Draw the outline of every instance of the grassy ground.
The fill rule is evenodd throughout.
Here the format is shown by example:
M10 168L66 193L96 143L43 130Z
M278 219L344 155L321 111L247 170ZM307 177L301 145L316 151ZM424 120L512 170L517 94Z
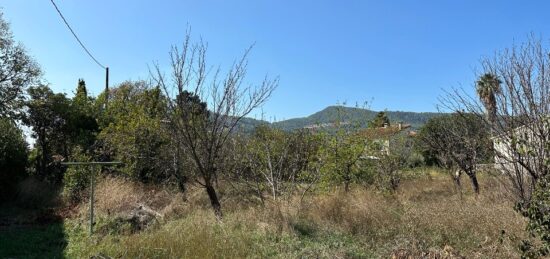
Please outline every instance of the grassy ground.
M65 237L64 225L63 222L58 222L45 225L18 226L14 226L0 230L0 258L64 258L64 249L67 244Z
M299 197L277 202L269 202L263 206L253 202L245 202L229 190L222 190L222 202L225 215L223 221L215 220L202 189L191 189L185 198L178 194L153 186L144 186L121 179L107 178L98 184L96 192L96 233L90 238L88 232L88 205L87 201L69 210L61 205L53 192L36 182L26 183L27 193L35 193L18 201L26 207L13 205L0 207L0 258L88 258L96 256L124 258L423 258L517 258L519 243L526 238L525 219L514 212L512 203L496 179L489 176L480 176L482 191L478 197L472 194L468 182L464 179L464 190L461 196L449 177L434 171L418 171L403 182L397 194L390 195L357 186L348 194L337 189L315 193L300 201ZM159 212L164 216L145 230L138 230L129 222L120 219L137 205L143 204Z
M525 238L525 220L512 210L513 205L506 197L505 193L493 177L480 177L482 192L477 198L469 191L459 194L448 177L437 173L426 173L403 182L400 191L394 196L359 187L347 194L337 190L314 194L301 202L297 199L280 202L271 202L264 206L242 202L228 194L224 195L223 202L225 215L222 222L215 219L201 190L192 191L185 202L179 197L167 192L151 189L115 179L106 180L98 186L98 232L90 239L87 234L86 213L85 204L80 209L80 213L65 221L63 228L68 244L63 253L70 258L88 258L95 255L103 255L118 258L258 258L387 258L394 255L398 258L412 258L438 255L444 258L517 258L519 242ZM129 225L116 220L116 215L123 213L135 202L141 200L165 215L163 220L144 231L136 232ZM464 181L465 190L471 187Z
M60 206L56 189L42 183L33 179L27 179L19 186L21 191L18 199L8 204L3 204L0 208L0 259L7 258L65 258L64 250L67 245L64 227L63 216L59 214L64 210L59 210Z

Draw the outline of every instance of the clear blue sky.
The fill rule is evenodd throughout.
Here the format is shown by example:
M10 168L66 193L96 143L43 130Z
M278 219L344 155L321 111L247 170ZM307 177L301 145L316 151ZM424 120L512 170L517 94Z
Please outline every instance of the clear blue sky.
M148 66L155 60L166 65L170 45L180 43L189 24L194 34L209 42L209 59L211 64L226 67L252 43L257 43L250 58L249 81L259 81L266 73L281 76L280 86L264 108L264 114L281 119L308 115L329 105L344 101L352 104L373 99L372 109L381 110L434 111L441 89L459 85L470 86L474 80L474 72L480 58L497 50L525 40L530 32L543 37L550 37L550 1L488 1L472 0L466 1L418 0L396 1L330 1L326 0L294 1L241 0L121 1L97 0L93 1L57 0L58 6L83 41L99 60L111 68L111 83L148 78ZM90 60L73 38L48 0L2 0L0 4L17 40L23 42L45 71L44 77L54 90L72 93L79 78L84 78L94 96L104 87L104 71Z

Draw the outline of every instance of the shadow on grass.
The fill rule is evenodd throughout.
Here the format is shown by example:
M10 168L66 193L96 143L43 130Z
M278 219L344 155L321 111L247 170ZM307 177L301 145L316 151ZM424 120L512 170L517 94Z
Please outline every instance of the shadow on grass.
M64 258L63 252L67 244L60 202L58 202L58 188L46 185L35 180L31 180L22 182L28 186L23 186L16 199L7 204L0 204L0 259L9 258Z
M63 258L63 251L67 244L64 232L63 222L57 222L44 225L12 226L0 230L0 258Z

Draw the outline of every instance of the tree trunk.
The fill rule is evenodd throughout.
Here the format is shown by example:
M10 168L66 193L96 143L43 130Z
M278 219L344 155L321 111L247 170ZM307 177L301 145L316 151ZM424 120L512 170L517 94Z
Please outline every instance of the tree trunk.
M47 161L46 144L43 143L41 146L42 150L41 151L40 165L40 169L38 173L40 176L42 181L43 180L47 178L46 167L47 169Z
M479 194L480 190L479 189L479 184L475 173L468 173L468 175L472 183L473 189L476 195Z
M183 176L177 176L177 182L178 188L182 194L182 198L184 202L187 201L187 191L186 187L187 181L187 177Z
M352 166L348 165L346 167L346 173L344 177L344 183L345 191L347 194L350 190L351 178L351 167Z
M350 189L350 181L346 180L344 182L344 189L346 193L348 193Z
M457 173L453 174L452 175L453 180L455 184L456 189L459 194L459 197L462 202L463 197L462 196L462 192L461 177L461 173L457 171Z
M392 175L392 178L390 180L391 187L393 192L397 191L397 190L399 186L400 180L398 177L393 177Z
M178 189L179 189L181 193L185 194L186 192L186 188L185 183L187 182L183 179L179 179L178 182Z
M461 176L462 174L460 170L457 170L453 173L451 170L451 176L453 179L457 188L460 189L462 188L461 183Z
M453 177L455 183L457 187L457 188L461 189L461 181L460 176L457 176Z
M221 220L223 216L221 208L221 205L218 198L217 193L215 189L210 182L207 181L205 187L209 198L216 217Z

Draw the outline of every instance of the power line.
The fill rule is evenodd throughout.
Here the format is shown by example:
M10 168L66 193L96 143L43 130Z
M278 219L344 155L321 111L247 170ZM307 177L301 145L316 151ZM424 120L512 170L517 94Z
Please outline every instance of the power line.
M105 69L107 68L101 64L91 53L85 46L82 42L78 37L65 18L61 12L58 7L55 3L54 0L50 0L53 5L64 22L70 31L81 46L86 52L95 62L97 64L102 68Z

